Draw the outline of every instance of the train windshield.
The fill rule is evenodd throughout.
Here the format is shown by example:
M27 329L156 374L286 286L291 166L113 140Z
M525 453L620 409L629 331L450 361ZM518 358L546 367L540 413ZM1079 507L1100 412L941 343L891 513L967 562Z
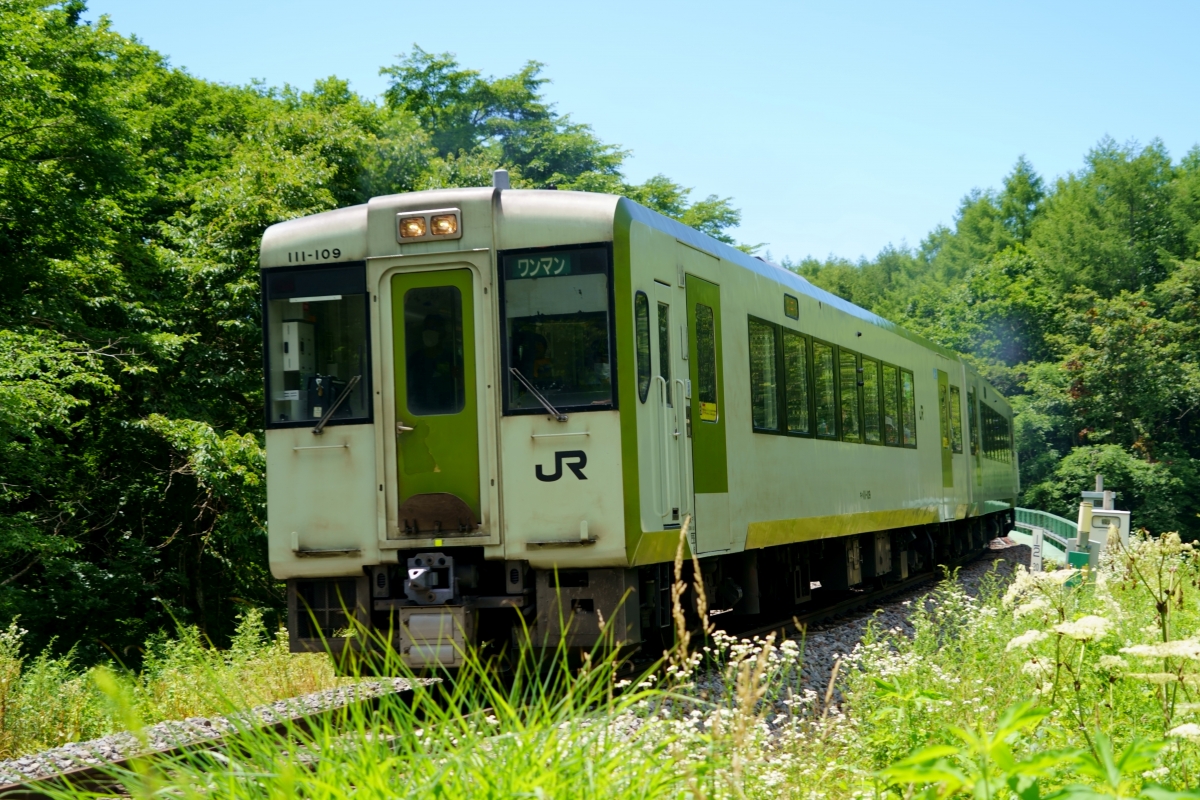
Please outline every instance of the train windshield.
M267 427L313 426L333 409L326 424L370 421L368 311L364 265L359 264L299 269L270 269L263 272Z
M606 410L614 407L614 361L611 344L611 275L608 247L590 247L550 251L544 250L506 255L502 258L506 388L505 405L507 413L544 412L538 393L558 411Z

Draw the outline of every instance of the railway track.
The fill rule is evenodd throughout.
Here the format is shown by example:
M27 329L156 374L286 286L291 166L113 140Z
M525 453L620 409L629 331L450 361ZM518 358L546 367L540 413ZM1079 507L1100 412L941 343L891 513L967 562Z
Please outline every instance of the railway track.
M878 604L927 584L941 580L943 564L934 569L914 575L905 580L889 584L874 591L856 593L852 596L838 598L814 608L766 623L756 621L741 625L736 617L724 624L719 616L714 619L715 626L727 633L745 638L762 637L774 633L780 640L810 626L846 615L867 606ZM988 547L959 557L946 566L955 568L969 565L991 551Z

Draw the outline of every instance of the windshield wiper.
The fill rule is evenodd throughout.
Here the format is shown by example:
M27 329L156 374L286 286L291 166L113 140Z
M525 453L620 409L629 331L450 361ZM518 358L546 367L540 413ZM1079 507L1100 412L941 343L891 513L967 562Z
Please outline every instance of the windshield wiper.
M316 425L312 430L313 435L321 435L326 424L354 388L360 382L361 374L355 376L349 380L346 386L324 414Z
M510 369L511 374L519 380L523 385L558 422L565 422L568 420L568 416L558 411L533 385L515 366Z

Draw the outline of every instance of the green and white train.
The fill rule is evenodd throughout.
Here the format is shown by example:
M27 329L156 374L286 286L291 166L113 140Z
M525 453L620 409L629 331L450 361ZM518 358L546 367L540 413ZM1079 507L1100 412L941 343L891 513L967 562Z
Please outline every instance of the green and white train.
M1009 403L959 356L820 289L790 271L754 258L619 196L561 191L508 189L500 173L495 187L404 193L271 226L262 241L269 552L272 573L287 584L293 650L346 647L347 614L394 642L410 666L456 666L463 644L505 641L521 614L539 642L589 647L609 620L623 643L655 642L669 635L668 584L683 520L692 518L687 544L699 558L711 607L747 614L782 612L821 593L876 587L975 549L1011 527L1018 482Z

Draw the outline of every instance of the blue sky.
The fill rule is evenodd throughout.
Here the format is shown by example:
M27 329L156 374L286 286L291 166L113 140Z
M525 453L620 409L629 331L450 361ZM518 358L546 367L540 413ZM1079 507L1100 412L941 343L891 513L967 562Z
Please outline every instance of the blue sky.
M661 172L695 190L696 196L729 195L744 214L738 240L766 243L774 257L872 256L889 243L916 245L937 223L949 224L961 197L974 187L997 187L1021 153L1048 179L1079 169L1087 151L1106 135L1122 142L1161 139L1176 159L1200 141L1199 4L1182 2L841 3L707 2L556 2L231 0L90 0L88 20L110 15L115 30L135 36L196 76L237 85L256 79L308 88L315 79L336 73L364 95L378 96L387 85L377 71L416 44L432 52L455 52L463 65L493 75L510 74L529 59L545 62L549 96L559 111L592 125L601 138L633 151L626 175L636 181Z

